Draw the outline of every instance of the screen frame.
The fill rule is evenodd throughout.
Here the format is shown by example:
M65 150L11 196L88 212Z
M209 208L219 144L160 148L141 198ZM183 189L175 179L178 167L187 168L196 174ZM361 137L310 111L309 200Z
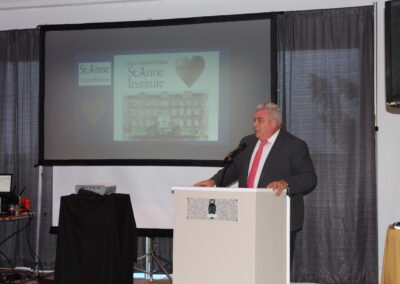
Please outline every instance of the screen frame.
M270 34L271 50L270 54L271 70L271 101L277 103L277 52L276 17L278 13L261 13L198 17L174 19L120 22L112 22L73 24L49 25L42 25L38 26L40 33L39 68L39 153L38 164L45 166L59 165L62 166L74 166L78 165L87 166L94 165L115 166L120 165L151 166L200 166L204 167L223 166L225 161L221 160L195 160L153 159L88 159L54 160L45 158L44 145L45 138L44 127L45 83L45 52L46 32L51 31L85 30L94 29L116 29L114 28L165 26L196 24L224 22L228 22L258 20L266 19L270 20Z

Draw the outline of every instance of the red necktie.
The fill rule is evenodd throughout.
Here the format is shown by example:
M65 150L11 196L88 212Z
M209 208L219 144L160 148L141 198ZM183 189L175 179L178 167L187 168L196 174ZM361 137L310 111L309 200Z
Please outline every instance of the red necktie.
M264 145L269 142L267 141L269 140L262 140L258 148L252 164L250 172L248 178L247 187L250 188L254 188L254 184L255 178L258 168Z

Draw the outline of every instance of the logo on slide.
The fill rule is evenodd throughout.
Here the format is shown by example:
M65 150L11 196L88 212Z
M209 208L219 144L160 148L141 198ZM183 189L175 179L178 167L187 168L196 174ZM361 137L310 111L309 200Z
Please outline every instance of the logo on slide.
M92 124L96 124L101 117L102 117L105 112L106 108L106 105L104 101L99 99L100 100L92 100L86 99L88 100L83 100L81 104L81 110L83 115L88 122Z
M181 79L186 85L189 88L196 82L203 72L205 67L205 62L202 56L195 56L190 59L190 60L185 56L181 56L175 61L176 72Z
M100 86L111 85L111 62L87 62L83 63L79 63L79 86Z

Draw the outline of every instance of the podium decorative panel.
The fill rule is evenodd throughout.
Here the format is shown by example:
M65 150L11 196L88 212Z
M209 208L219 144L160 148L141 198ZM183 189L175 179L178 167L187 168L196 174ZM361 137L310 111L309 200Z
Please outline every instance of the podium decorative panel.
M226 221L231 221L238 222L238 199L226 199L216 198L218 199L210 198L187 198L187 219L211 220Z

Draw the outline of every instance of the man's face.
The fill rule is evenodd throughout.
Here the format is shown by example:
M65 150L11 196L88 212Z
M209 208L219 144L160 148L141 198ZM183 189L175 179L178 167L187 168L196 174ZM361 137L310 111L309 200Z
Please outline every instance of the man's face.
M253 129L256 137L261 140L265 140L270 138L280 127L278 122L274 119L270 119L269 116L269 111L267 110L259 110L255 112L253 119Z

